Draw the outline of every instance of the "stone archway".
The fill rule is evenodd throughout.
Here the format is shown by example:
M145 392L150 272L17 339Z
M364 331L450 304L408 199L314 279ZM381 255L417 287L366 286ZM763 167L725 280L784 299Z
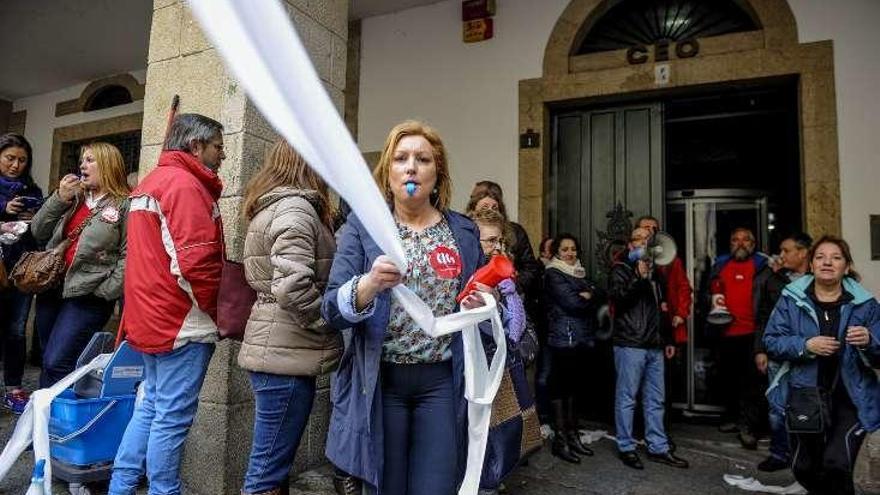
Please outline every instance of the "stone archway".
M634 96L648 96L686 87L728 82L797 76L800 110L800 150L802 173L802 198L805 228L812 233L840 234L840 199L837 128L832 41L799 44L793 13L785 0L737 0L756 20L762 29L699 39L700 55L690 58L668 60L670 78L667 84L655 85L654 63L629 65L624 49L583 55L573 55L585 31L615 3L611 0L572 0L557 21L545 49L542 78L519 81L519 133L532 129L545 134L538 147L521 149L519 153L519 219L533 239L540 239L546 230L545 201L547 186L545 175L550 159L550 106L576 103L616 102Z

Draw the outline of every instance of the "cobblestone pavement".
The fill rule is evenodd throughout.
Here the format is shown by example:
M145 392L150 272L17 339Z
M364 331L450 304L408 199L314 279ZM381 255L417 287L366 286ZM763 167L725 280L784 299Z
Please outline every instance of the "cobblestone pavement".
M749 493L726 485L722 479L724 474L754 476L765 484L784 486L794 481L787 471L769 474L756 472L755 465L767 455L767 443L762 441L757 452L741 449L733 434L721 434L712 426L677 423L671 426L671 434L678 447L677 454L687 459L691 465L690 469L681 470L645 461L644 471L636 471L626 467L617 459L615 443L609 439L601 439L591 444L597 455L584 459L581 465L568 464L550 455L548 446L529 459L528 464L518 469L507 479L502 494L507 495L561 495L565 494L640 495L654 494L667 495L691 494L698 495ZM302 474L291 483L291 493L299 495L333 495L329 466ZM19 460L7 477L0 484L0 494L21 495L26 491L33 463L31 452L26 452ZM5 411L0 411L0 441L4 445L12 432L16 417ZM26 386L33 386L36 380L36 369L27 369ZM64 495L68 493L66 484L55 482L54 493ZM91 485L93 494L106 493L106 484Z

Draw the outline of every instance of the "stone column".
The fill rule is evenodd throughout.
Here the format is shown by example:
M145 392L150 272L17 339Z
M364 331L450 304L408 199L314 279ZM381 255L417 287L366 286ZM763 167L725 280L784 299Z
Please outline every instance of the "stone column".
M239 216L244 185L263 161L266 151L278 137L225 68L218 53L205 38L184 2L177 0L154 0L145 95L141 161L139 171L141 178L154 167L161 149L170 102L174 93L181 96L180 112L197 112L218 120L224 125L224 138L227 157L220 172L225 185L220 202L229 259L241 260L246 225ZM236 364L239 344L225 340L217 346L201 395L198 415L188 438L182 474L187 493L210 495L239 493L250 448L253 416L253 399L247 376ZM346 65L348 0L287 0L285 5L327 90L340 113L343 109ZM321 377L314 408L295 463L295 472L326 462L323 453L329 414L329 377Z

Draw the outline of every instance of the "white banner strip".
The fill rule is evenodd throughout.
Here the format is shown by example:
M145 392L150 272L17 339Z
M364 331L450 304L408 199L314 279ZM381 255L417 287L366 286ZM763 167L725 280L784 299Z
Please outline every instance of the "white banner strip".
M227 66L268 121L303 157L350 206L376 243L400 267L405 270L406 260L396 227L384 198L371 176L368 167L326 92L289 20L290 15L277 0L189 0L191 9L206 35L224 58ZM506 342L495 302L489 296L486 307L435 318L427 305L404 286L394 287L393 294L423 330L434 336L462 330L465 349L465 396L469 403L469 436L467 472L459 493L465 495L477 494L484 454L492 401L501 382L506 354ZM483 320L491 320L497 350L490 367L487 362L477 326Z

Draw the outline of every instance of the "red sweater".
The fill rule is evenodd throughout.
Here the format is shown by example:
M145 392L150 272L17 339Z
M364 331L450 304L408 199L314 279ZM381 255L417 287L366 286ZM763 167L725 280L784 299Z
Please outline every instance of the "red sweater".
M721 282L720 293L724 295L726 305L734 319L725 332L725 337L732 337L753 334L755 330L755 319L752 296L753 281L755 274L755 265L752 259L741 261L731 259L722 269L719 276Z
M66 238L86 220L91 211L86 205L86 201L82 201L78 207L69 219L63 230L64 238ZM65 251L64 254L65 267L69 269L73 262L79 240L79 236L77 236L69 245Z

